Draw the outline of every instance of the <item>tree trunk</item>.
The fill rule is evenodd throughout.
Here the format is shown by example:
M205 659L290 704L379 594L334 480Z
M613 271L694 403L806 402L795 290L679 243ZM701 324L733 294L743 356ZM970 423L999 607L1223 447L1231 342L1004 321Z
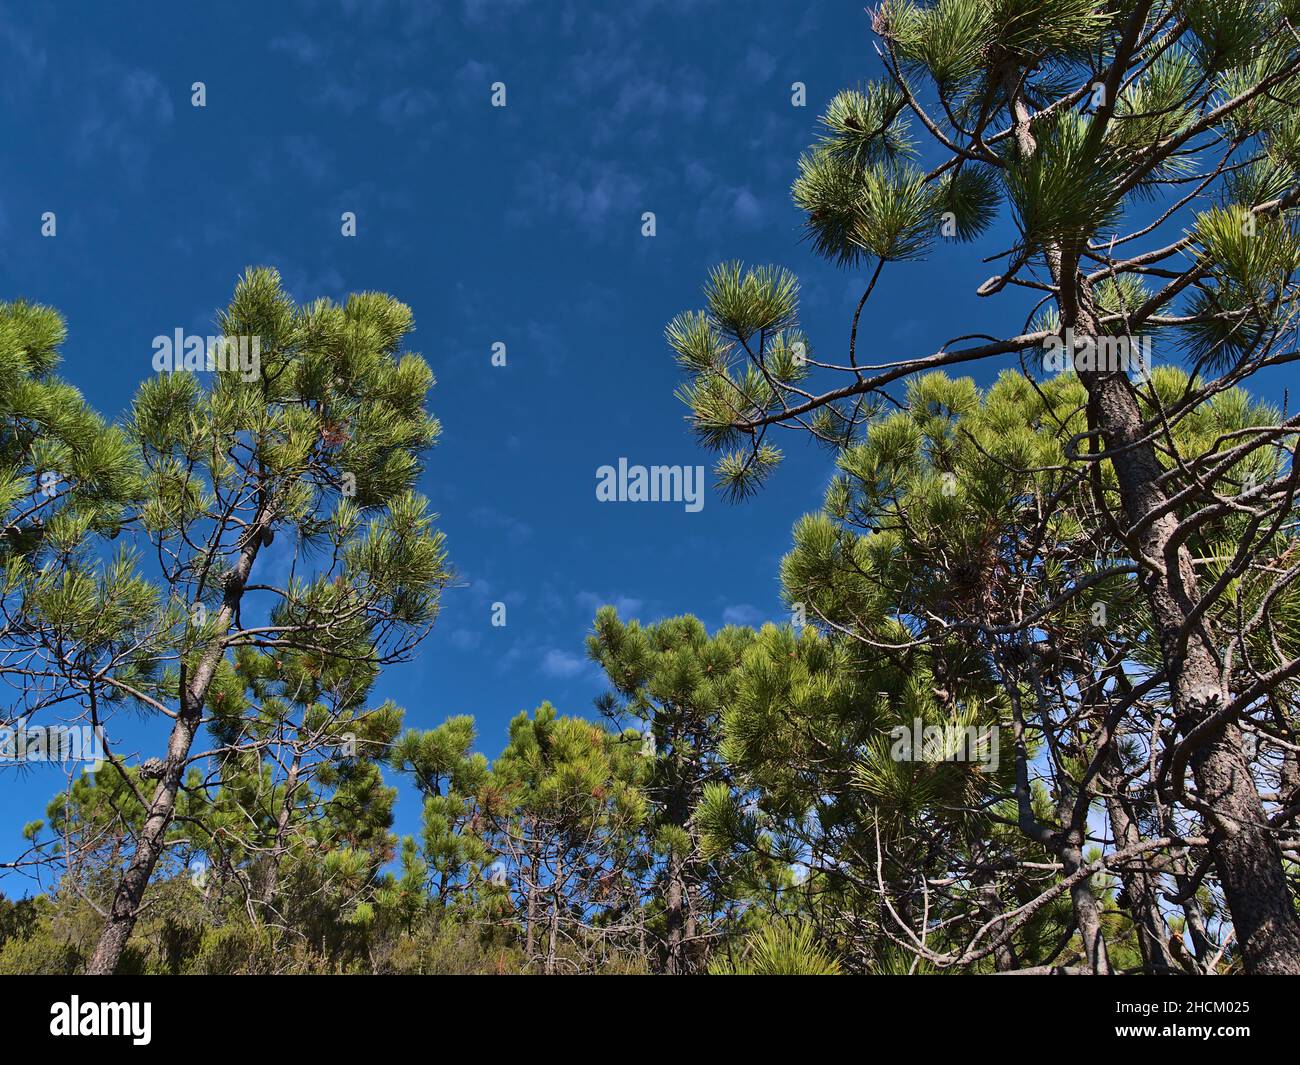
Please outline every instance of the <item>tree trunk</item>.
M110 975L115 971L136 922L150 878L165 847L165 837L171 821L191 746L201 722L204 698L225 648L225 636L234 618L269 518L264 509L249 531L238 561L227 581L223 604L216 619L215 635L196 666L189 685L182 667L180 709L169 737L163 775L155 791L131 861L118 884L112 906L87 969L87 975Z
M1174 880L1178 898L1182 898L1181 906L1186 920L1186 930L1191 941L1195 963L1194 967L1205 973L1211 960L1216 955L1216 949L1210 940L1205 924L1204 912L1194 890L1191 876L1187 875L1185 859L1180 855L1173 863Z
M1245 760L1236 723L1224 720L1205 736L1190 760L1201 803L1206 806L1213 829L1209 845L1248 971L1255 973L1300 973L1300 928L1282 870L1281 853ZM1220 678L1211 635L1202 617L1186 631L1197 597L1197 582L1186 547L1171 548L1178 523L1175 515L1164 513L1136 531L1142 587L1153 616L1179 732L1183 737L1232 698ZM1163 471L1152 442L1146 436L1137 397L1125 374L1114 368L1079 370L1079 377L1089 393L1089 427L1100 431L1117 477L1125 518L1134 530L1167 502L1160 480ZM1076 338L1100 335L1091 289L1079 270L1079 248L1052 244L1043 249L1057 287L1061 326L1073 328ZM1024 159L1036 153L1037 144L1019 82L1019 71L1010 66L1003 73L1017 146Z
M1075 920L1090 971L1093 975L1112 975L1112 969L1102 928L1101 913L1090 877L1084 877L1071 885L1070 892ZM1057 815L1063 829L1054 835L1053 844L1066 878L1071 877L1085 865L1082 852L1083 827L1072 822L1076 815L1074 792L1068 788L1060 793L1057 804Z
M530 967L534 962L536 950L537 908L539 862L535 849L529 862L529 877L527 887L526 945L526 955Z
M185 763L199 720L198 715L183 714L177 718L169 738L164 775L157 787L128 868L118 884L113 904L87 969L87 975L111 975L115 970L135 924L147 885L163 849L166 831L171 821Z
M1005 908L995 873L990 872L982 875L978 886L977 897L979 909L987 920L993 920L1003 913ZM997 947L994 952L994 964L997 972L1011 972L1019 966L1014 952L1012 939L1008 939Z
M1213 829L1209 845L1218 878L1223 888L1247 971L1257 974L1300 973L1300 930L1282 868L1281 853L1245 759L1235 723L1226 720L1215 726L1191 757L1192 774ZM1141 583L1153 615L1180 734L1185 735L1232 698L1222 685L1210 635L1203 621L1198 621L1181 641L1199 591L1189 555L1184 547L1169 551L1177 523L1175 516L1167 513L1149 522L1136 536L1142 555L1165 566L1164 576L1144 566ZM1079 375L1090 395L1090 424L1101 431L1108 451L1121 453L1111 462L1117 476L1126 519L1132 527L1165 504L1165 496L1157 478L1163 473L1151 442L1138 443L1144 434L1137 398L1123 373L1086 371ZM1090 335L1096 335L1096 324L1085 314L1080 322Z
M268 909L272 906L277 888L280 863L283 857L285 837L293 806L293 797L296 790L301 767L301 750L296 750L286 781L284 797L281 809L278 815L276 833L269 859L265 882L263 886L261 901L263 906Z
M544 970L546 975L554 975L557 957L558 933L560 898L563 876L563 857L557 855L555 875L555 879L552 889L551 910L549 924L547 953Z
M682 859L675 847L670 854L667 871L666 900L666 948L665 971L670 974L683 974L686 970L684 951L685 909L685 887L682 875Z
M1118 870L1127 904L1126 908L1133 921L1144 966L1150 971L1165 972L1177 969L1177 963L1169 952L1165 921L1159 906L1156 883L1145 868ZM1122 784L1111 773L1106 782L1112 787L1105 800L1116 848L1125 849L1143 843L1141 831L1122 798L1114 789Z

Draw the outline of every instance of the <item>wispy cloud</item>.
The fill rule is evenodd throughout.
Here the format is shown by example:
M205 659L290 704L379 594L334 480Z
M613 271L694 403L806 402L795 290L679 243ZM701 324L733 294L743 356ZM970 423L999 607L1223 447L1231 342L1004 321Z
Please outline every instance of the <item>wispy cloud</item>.
M592 615L603 605L612 605L622 619L626 620L640 616L645 603L641 598L619 595L601 595L588 591L578 593L576 600L579 607L585 614Z
M542 659L541 670L546 676L559 679L567 679L572 678L583 672L590 664L588 660L576 654L556 648L552 648L546 652Z
M490 531L503 534L505 540L513 546L519 546L532 538L534 531L530 524L490 506L480 506L470 512L471 519Z
M420 87L408 87L386 97L379 102L378 111L381 120L390 125L401 125L412 120L423 120L437 109L437 98L430 90Z
M174 107L170 95L157 75L145 70L125 67L113 62L103 62L96 65L88 80L91 90L85 98L85 110L76 124L70 143L71 154L78 163L113 167L137 179L147 165L158 129L172 122Z
M615 218L632 233L639 225L639 212L647 208L647 182L643 175L618 162L583 160L575 166L572 157L549 155L528 164L521 175L520 192L524 206L513 213L515 218L526 223L536 220L534 211L563 216L589 232L608 230Z
M40 42L37 34L16 24L11 18L7 17L0 22L0 82L8 102L13 103L27 97L42 83L48 63L48 52Z
M756 627L760 625L766 620L762 612L753 605L745 603L727 606L722 613L722 619L725 625L749 626Z
M271 51L286 54L299 63L306 65L317 63L326 54L326 47L318 40L299 30L273 38L268 45Z

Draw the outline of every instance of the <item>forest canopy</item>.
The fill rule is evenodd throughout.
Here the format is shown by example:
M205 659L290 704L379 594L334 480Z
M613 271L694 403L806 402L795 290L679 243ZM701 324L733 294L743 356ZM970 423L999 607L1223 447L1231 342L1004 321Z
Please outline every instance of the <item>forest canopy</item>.
M763 624L709 627L695 615L640 619L607 604L595 612L584 649L602 688L594 706L554 706L542 690L489 757L472 714L418 730L380 683L419 654L456 572L420 481L442 431L430 365L413 349L413 310L382 291L297 303L274 268L248 267L216 321L223 359L186 360L177 342L119 419L108 418L61 376L64 314L23 298L0 304L0 668L11 695L0 713L0 755L19 761L75 735L99 756L31 815L20 854L1 855L0 973L1300 974L1300 545L1295 522L1300 422L1276 383L1295 366L1300 227L1300 6L1293 0L886 0L869 15L882 78L835 93L790 177L807 248L854 279L856 306L832 342L813 344L794 271L727 260L700 279L700 305L663 318L691 433L713 460L718 492L741 508L783 474L784 445L811 441L834 471L818 508L789 515L791 534L777 577L788 615ZM956 321L933 351L898 350L873 299L886 270L924 282L938 254L988 265L979 293L1008 325L996 336ZM419 833L394 831L398 784L421 800ZM146 720L157 747L146 759L125 755L121 732ZM687 513L701 509L703 486L687 478Z

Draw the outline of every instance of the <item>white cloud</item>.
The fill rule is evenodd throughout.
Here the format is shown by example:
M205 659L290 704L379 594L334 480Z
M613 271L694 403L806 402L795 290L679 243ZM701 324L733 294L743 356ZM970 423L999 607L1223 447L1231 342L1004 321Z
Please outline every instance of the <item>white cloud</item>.
M571 160L552 155L531 162L521 173L520 192L524 207L513 214L516 219L531 219L532 210L568 218L584 229L593 231L617 226L631 233L639 232L641 210L648 209L646 201L647 184L644 177L615 163L584 160L575 167Z
M583 612L593 615L601 606L612 605L618 613L621 619L626 620L636 617L642 612L644 601L639 598L628 596L615 596L601 595L588 591L578 592L576 600L579 607Z
M273 39L269 44L270 50L284 52L300 63L309 64L317 62L324 55L324 49L317 41L300 31L294 31L288 34Z
M751 45L746 55L745 62L746 68L756 77L759 82L766 82L772 75L776 67L776 61L772 55L756 45Z
M482 642L482 633L463 628L454 630L450 635L449 641L454 648L461 651L471 651L477 648Z
M509 543L516 546L522 545L533 536L533 529L531 525L489 506L482 506L473 509L470 513L471 519L493 532L502 534Z
M405 88L381 100L378 109L381 120L390 125L399 125L407 121L423 119L435 110L437 102L435 95L426 88Z
M749 626L760 626L764 620L764 614L751 604L736 604L726 607L723 611L722 616L724 624L728 625Z
M554 648L547 651L542 660L541 666L542 672L548 676L556 678L570 678L582 672L586 667L588 663L586 659L578 655Z

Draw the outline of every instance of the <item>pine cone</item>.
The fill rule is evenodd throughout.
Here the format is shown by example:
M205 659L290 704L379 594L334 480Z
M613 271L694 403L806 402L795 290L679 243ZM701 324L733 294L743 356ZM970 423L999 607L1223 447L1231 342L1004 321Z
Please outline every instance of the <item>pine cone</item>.
M138 770L141 779L150 780L154 780L161 779L165 771L165 761L155 757L148 759L139 765Z

